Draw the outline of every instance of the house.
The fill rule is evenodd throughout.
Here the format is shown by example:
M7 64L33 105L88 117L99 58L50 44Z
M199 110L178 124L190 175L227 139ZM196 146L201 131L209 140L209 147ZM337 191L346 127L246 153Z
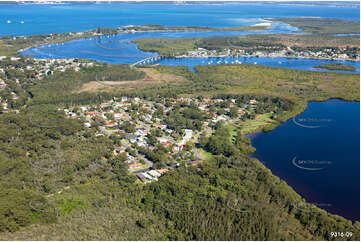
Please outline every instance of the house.
M144 177L142 173L139 173L135 175L141 180L141 181L145 183L149 181Z
M88 128L92 127L90 126L92 125L88 122L84 123L84 126Z
M161 144L165 147L170 147L173 145L169 142L162 142Z
M189 129L185 129L184 132L185 130L185 134L183 138L182 143L184 144L188 141L190 141L192 137L193 131Z
M149 180L153 180L154 178L148 174L144 172L142 173L141 173L145 178Z
M163 169L156 170L158 173L163 174L169 171L167 168L163 168Z
M159 137L156 139L160 142L158 143L164 143L168 142L168 139L163 137Z
M115 113L112 115L114 115L114 119L118 120L121 119L119 120L124 120L125 118L123 115L117 112L113 112Z
M118 125L114 122L106 122L105 125L106 127L111 128L116 128L117 126Z
M159 172L155 170L152 170L147 173L154 177L158 177L157 178L161 176L161 172L160 174Z
M226 121L227 120L226 116L223 115L218 117L217 118L216 120L217 122L223 120L221 121Z
M180 151L184 149L185 145L184 140L180 141L182 142L177 143L178 151Z
M88 112L88 116L89 115L92 117L98 116L101 114L97 111L92 111Z
M86 107L80 107L80 110L83 112L87 111L89 109Z
M160 125L156 124L158 125L154 125L154 127L158 128L163 130L166 129L166 125Z
M147 147L148 146L146 142L142 140L138 142L138 146L145 147Z
M135 143L137 140L137 136L134 134L128 134L128 136L127 137L130 143Z
M131 164L130 163L129 168L133 168L133 169L142 167L144 165L141 163L133 163L135 164Z
M254 99L252 99L248 102L251 104L256 104L258 102Z

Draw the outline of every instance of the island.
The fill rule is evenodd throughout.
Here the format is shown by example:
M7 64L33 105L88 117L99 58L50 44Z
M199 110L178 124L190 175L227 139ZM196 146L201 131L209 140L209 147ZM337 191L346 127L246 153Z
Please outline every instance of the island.
M333 64L319 65L314 67L314 68L321 69L333 70L344 71L350 71L354 72L358 69L355 67L350 65L339 63L335 63L337 64Z

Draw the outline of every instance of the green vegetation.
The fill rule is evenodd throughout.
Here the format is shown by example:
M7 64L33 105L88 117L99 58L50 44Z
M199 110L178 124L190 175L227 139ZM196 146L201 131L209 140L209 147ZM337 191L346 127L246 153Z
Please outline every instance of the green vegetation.
M359 34L360 32L360 21L352 21L340 19L326 18L274 18L268 20L283 22L299 28L304 32L316 34L354 34L352 33Z
M339 63L335 63L337 64L332 64L320 65L313 67L315 68L322 69L333 70L350 71L355 71L357 70L356 67L350 65Z
M210 161L201 163L198 168L184 167L167 173L157 182L141 185L126 173L120 162L108 156L107 152L99 154L102 148L96 148L101 144L107 146L106 138L96 138L90 133L86 137L81 128L75 129L70 124L65 131L74 134L67 137L61 133L59 154L75 160L48 160L53 163L52 169L60 161L60 168L64 165L70 167L64 170L64 175L71 175L74 179L64 179L61 170L54 171L54 176L50 176L52 170L31 166L30 160L35 152L30 146L26 146L30 153L29 157L23 154L5 159L2 165L2 176L1 190L4 194L2 208L2 230L8 231L0 234L2 240L40 239L105 240L231 240L334 240L329 232L346 230L354 233L351 238L344 239L359 240L359 221L354 224L338 216L332 215L314 206L308 204L283 181L276 177L256 159L249 158L235 148L244 141L238 138L233 142L229 142L227 128L221 126L209 139L207 147L214 155ZM3 129L12 130L9 125L21 125L20 137L33 132L40 135L46 132L38 132L35 126L25 126L27 122L26 116L5 114L1 119ZM5 156L10 155L10 150L3 145L11 139L11 134L5 135L3 131L1 151ZM50 148L36 152L41 156ZM56 185L60 186L55 190L45 189ZM62 119L59 123L78 121ZM82 161L82 166L76 166L79 157ZM34 194L28 195L27 190L39 195L38 199ZM22 139L18 139L19 146L23 148ZM36 117L42 117L43 107ZM31 223L34 225L26 228L20 228ZM74 137L78 136L83 141L78 144L79 140ZM219 144L219 141L226 142L226 146Z
M184 67L159 66L144 68L134 68L124 65L104 65L55 73L41 79L35 78L32 72L10 71L0 75L10 84L0 92L1 97L6 97L11 109L18 109L19 113L0 113L0 239L5 240L261 240L335 240L331 236L331 231L351 231L354 235L343 240L359 240L359 222L352 222L308 204L283 181L276 177L257 160L247 156L254 151L248 139L243 136L248 126L253 126L247 119L255 119L257 127L274 126L303 111L308 101L341 98L347 100L359 100L359 74L323 73L249 65L197 66L195 73ZM161 101L169 97L191 96L236 98L241 103L254 98L258 104L238 126L217 124L214 132L199 140L199 144L206 152L207 160L196 167L185 166L166 173L156 182L142 184L129 172L122 156L114 156L114 145L119 145L117 140L99 134L96 123L90 128L85 128L81 120L64 117L63 107L97 103L120 96L151 98ZM182 77L172 82L154 81L148 86L126 87L99 93L79 92L83 84L91 81L104 82L137 81L153 71L155 80L160 75ZM179 101L179 107L165 119L173 129L190 127L197 130L199 123L207 114L191 106L185 106ZM159 163L167 162L165 147L158 146L152 152L139 150ZM22 59L17 62L9 63L14 66L27 66L26 60ZM216 107L221 113L227 103L220 102ZM154 131L147 138L159 137L161 133ZM135 127L125 122L125 128L132 132ZM10 99L12 90L16 92L18 99ZM161 117L164 113L160 111L155 115ZM231 116L238 115L229 109Z
M18 114L0 114L1 133L0 142L0 171L1 175L0 184L2 194L0 203L0 231L17 231L21 226L25 226L35 222L56 222L55 209L59 206L59 212L65 214L80 206L83 202L57 201L52 205L46 198L45 194L51 194L67 186L75 184L83 184L100 175L109 176L97 168L93 170L89 168L98 164L102 157L108 157L111 150L111 144L109 140L102 137L94 137L95 130L84 130L82 123L78 120L65 119L63 112L57 111L57 107L41 105L29 107Z
M164 38L150 38L148 39L137 39L132 41L133 43L137 43L140 50L153 52L157 52L159 55L167 57L173 57L179 55L185 54L187 51L195 49L195 44L197 40L198 39L192 38L193 39L179 38L181 39L175 38L166 39Z

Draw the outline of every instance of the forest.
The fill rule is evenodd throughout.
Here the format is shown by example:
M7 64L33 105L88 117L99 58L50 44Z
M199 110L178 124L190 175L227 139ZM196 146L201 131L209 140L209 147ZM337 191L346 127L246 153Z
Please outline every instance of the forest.
M19 240L23 239L42 240L52 239L63 240L190 240L333 240L329 231L349 231L355 233L351 240L359 240L359 222L354 223L336 215L332 215L312 205L308 204L283 181L276 177L263 165L255 159L249 158L235 147L243 141L238 139L233 142L227 139L227 130L220 126L204 145L214 154L212 159L203 162L196 168L186 166L163 175L159 181L145 185L141 184L127 172L121 160L111 155L110 149L111 141L107 138L94 136L94 130L86 130L75 120L65 119L52 105L31 107L22 114L1 114L1 182L0 239L5 240Z

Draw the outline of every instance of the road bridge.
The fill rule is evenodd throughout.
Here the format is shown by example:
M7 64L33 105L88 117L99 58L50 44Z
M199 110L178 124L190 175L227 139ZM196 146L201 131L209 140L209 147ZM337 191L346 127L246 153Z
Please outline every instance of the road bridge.
M132 64L131 65L131 66L142 65L152 64L158 62L163 58L165 57L159 56L151 56L153 57L149 57L136 62Z

